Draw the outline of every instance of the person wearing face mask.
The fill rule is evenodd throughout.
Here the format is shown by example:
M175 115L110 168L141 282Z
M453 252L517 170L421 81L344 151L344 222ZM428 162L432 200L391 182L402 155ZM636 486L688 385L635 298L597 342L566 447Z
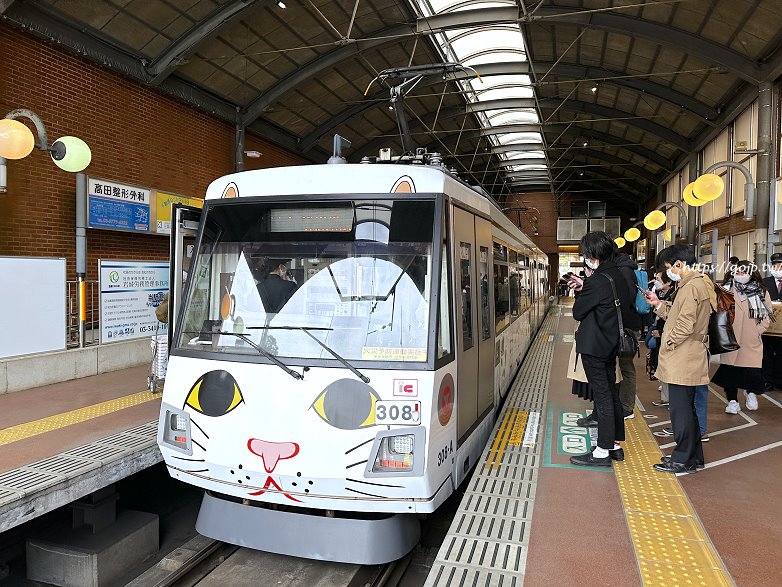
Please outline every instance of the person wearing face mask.
M766 335L762 336L763 344L763 374L765 382L765 389L770 391L774 388L782 389L782 336L775 336ZM774 253L770 259L770 276L762 279L772 302L782 302L782 253Z
M724 389L729 403L725 409L726 413L737 414L740 410L738 400L738 388L744 389L746 410L758 410L757 395L764 393L764 383L762 371L763 347L761 336L769 326L771 319L771 300L760 275L750 261L739 261L726 285L734 295L735 305L735 314L733 329L740 347L737 351L720 355L720 366L711 381Z
M605 232L597 231L585 234L580 241L580 250L589 274L584 280L571 280L576 296L572 312L573 318L580 323L575 335L576 351L580 358L589 385L593 394L598 433L597 446L591 453L570 457L571 464L582 466L599 466L610 467L613 460L624 460L623 451L618 443L625 439L623 411L616 379L616 360L619 341L619 324L610 280L606 276L612 280L621 306L633 307L635 296L635 287L631 288L617 264L615 243Z
M655 470L670 473L693 472L704 466L704 460L700 430L695 404L696 386L707 385L709 381L708 342L708 326L711 313L718 306L714 286L710 279L692 267L696 261L693 249L686 245L672 245L660 251L657 257L657 265L676 285L676 292L671 301L661 301L655 293L646 294L647 299L654 308L656 314L666 320L662 334L656 375L660 381L668 384L670 417L676 446L670 457L663 457L661 463L653 465Z

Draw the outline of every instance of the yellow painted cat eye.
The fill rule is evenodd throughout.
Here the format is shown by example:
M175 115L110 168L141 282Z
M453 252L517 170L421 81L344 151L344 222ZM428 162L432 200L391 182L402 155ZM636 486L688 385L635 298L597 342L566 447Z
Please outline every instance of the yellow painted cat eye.
M311 407L323 421L334 427L346 430L353 430L375 425L375 407L379 397L375 391L368 385L360 381L349 379L341 379L330 384L316 399Z
M237 383L230 373L223 370L209 371L198 379L189 391L184 404L207 416L216 417L222 416L232 411L244 400Z

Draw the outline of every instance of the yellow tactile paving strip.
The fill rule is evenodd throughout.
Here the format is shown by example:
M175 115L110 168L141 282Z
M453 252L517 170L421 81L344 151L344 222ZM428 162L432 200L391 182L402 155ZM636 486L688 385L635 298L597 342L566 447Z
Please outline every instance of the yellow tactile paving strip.
M484 465L485 468L499 468L505 450L509 443L512 445L518 445L523 437L524 429L528 415L526 411L516 408L508 408L505 412L504 416L497 431L492 445Z
M160 394L155 395L148 391L143 391L92 405L47 417L34 421L13 426L0 430L0 446L26 439L37 435L66 427L137 405L160 398Z
M615 463L615 470L630 534L636 556L643 585L649 587L680 585L713 587L735 585L705 531L693 507L675 475L653 471L653 465L660 462L661 452L641 414L636 409L636 418L626 421L625 461Z

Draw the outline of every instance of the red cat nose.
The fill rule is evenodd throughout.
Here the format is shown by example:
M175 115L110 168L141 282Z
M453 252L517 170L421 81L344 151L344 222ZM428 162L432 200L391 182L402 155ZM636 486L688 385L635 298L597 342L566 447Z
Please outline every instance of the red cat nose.
M299 451L299 444L291 442L270 442L259 439L251 438L247 444L249 450L254 454L262 458L266 472L269 473L273 472L277 464L281 460L288 459L294 457Z

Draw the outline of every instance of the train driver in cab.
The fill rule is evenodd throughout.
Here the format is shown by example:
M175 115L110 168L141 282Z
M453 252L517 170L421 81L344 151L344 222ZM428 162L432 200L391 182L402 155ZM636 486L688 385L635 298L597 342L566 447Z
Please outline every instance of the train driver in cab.
M268 272L263 280L258 283L258 288L265 310L269 313L278 313L285 305L297 288L296 283L290 278L287 265L291 259L269 259L266 263L266 268Z

